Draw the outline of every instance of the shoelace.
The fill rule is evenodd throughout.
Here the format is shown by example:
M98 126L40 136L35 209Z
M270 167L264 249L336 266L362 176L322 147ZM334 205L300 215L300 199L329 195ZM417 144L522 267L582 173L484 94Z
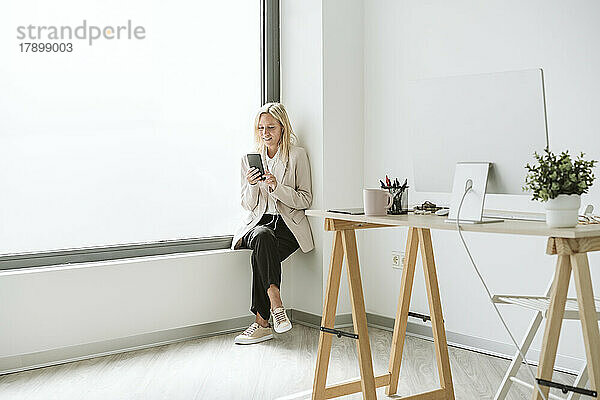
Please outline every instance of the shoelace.
M256 322L254 323L252 323L243 333L243 335L249 336L253 334L253 332L257 330L259 326L258 325Z
M279 324L283 322L285 322L286 318L285 310L283 308L279 308L273 311L273 315L277 323Z

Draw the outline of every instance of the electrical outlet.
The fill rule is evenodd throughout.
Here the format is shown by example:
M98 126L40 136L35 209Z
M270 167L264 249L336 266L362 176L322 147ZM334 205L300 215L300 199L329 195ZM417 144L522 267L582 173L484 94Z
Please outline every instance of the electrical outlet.
M405 261L405 252L403 251L392 251L392 267L396 269L402 269Z
M404 251L392 251L392 267L398 269L402 269L404 262Z

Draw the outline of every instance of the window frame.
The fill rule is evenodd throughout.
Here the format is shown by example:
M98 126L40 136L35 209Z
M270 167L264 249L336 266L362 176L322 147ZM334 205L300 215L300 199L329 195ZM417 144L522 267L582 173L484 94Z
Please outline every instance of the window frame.
M280 98L280 15L279 0L261 0L261 105L270 102L279 102Z
M130 258L215 250L229 249L234 235L217 236L181 239L99 246L70 249L61 249L38 252L17 253L0 255L0 271L68 264L106 261ZM270 102L278 102L280 98L280 31L279 0L260 0L260 57L261 105Z

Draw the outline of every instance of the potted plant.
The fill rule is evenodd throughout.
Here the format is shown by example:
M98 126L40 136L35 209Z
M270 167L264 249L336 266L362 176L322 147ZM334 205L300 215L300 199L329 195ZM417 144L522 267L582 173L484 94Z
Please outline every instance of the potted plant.
M581 194L587 193L595 178L592 169L598 161L594 160L588 161L584 160L584 153L579 154L576 159L572 159L567 150L558 155L546 148L543 154L533 153L537 163L533 165L526 164L527 173L523 190L533 192L532 200L538 200L546 203L546 222L549 227L575 227L578 222L578 213L581 203Z

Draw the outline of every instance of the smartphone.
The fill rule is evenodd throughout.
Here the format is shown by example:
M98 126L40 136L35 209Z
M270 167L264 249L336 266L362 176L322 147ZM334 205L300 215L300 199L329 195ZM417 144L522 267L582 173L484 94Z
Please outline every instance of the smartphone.
M260 180L265 180L264 174L265 172L263 166L261 154L257 153L249 153L251 154L247 154L248 163L250 168L254 167L258 169L260 171L261 175Z

